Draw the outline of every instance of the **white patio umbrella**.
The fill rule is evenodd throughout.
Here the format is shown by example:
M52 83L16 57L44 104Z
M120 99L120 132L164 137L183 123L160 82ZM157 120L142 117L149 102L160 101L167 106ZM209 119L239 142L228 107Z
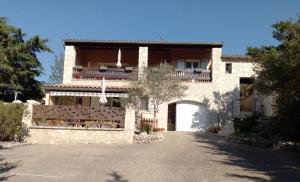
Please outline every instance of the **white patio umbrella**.
M106 104L107 102L107 100L105 94L105 86L106 88L105 83L105 79L103 76L102 83L102 91L99 101L101 104Z
M118 53L118 60L116 66L117 68L118 66L118 68L122 66L121 61L121 51L119 48Z

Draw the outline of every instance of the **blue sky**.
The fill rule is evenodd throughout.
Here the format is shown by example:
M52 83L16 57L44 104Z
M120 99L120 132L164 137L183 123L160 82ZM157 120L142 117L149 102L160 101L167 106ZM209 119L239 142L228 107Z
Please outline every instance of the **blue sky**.
M30 36L37 34L49 40L49 46L55 53L43 53L39 55L40 60L45 68L45 74L38 79L47 81L50 73L50 66L54 61L54 55L63 52L63 39L68 38L103 39L134 40L159 40L159 34L166 40L171 41L224 41L223 54L245 54L247 46L259 46L269 44L276 44L277 42L272 39L271 35L272 29L270 25L280 20L285 20L291 17L295 19L300 12L300 0L228 0L208 0L204 1L196 0L114 0L107 1L97 0L54 0L50 1L34 0L0 0L0 16L6 16L11 24L21 28Z

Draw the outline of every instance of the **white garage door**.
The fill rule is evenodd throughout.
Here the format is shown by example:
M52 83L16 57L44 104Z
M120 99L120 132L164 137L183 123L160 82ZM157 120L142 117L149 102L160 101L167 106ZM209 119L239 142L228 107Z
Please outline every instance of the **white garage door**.
M208 112L207 107L203 105L198 103L186 101L182 102L178 102L176 105L176 131L203 131L207 128L208 124Z

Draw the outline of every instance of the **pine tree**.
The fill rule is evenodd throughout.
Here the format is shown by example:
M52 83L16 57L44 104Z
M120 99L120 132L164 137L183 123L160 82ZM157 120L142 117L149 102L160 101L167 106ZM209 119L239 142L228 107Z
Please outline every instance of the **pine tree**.
M9 25L6 18L0 16L0 100L10 101L13 99L14 91L21 92L22 100L31 99L39 99L43 97L43 93L41 87L41 83L35 78L42 74L43 68L40 62L37 57L37 53L44 52L51 52L50 48L45 44L49 41L47 39L43 39L36 35L26 40L24 39L26 35L21 29L13 26Z

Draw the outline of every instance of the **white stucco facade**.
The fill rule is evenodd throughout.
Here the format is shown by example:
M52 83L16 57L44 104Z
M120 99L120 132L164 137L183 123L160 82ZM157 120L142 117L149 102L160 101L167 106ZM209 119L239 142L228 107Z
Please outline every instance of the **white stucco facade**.
M188 86L188 88L185 93L185 96L179 99L175 99L167 103L161 104L159 107L159 112L158 116L159 126L160 127L167 129L168 117L168 104L183 101L191 101L206 105L208 111L214 111L219 109L217 105L213 102L219 99L218 96L220 95L231 98L228 105L232 106L231 113L234 116L239 116L240 112L240 100L239 83L241 77L254 77L253 67L253 63L245 62L232 62L232 73L225 73L225 66L226 62L221 61L222 49L220 48L212 48L212 82L188 82L184 84ZM215 113L211 112L211 114L209 117L210 123L212 124L217 122L217 117ZM180 113L186 112L184 111L193 106L186 106L185 109L181 110ZM189 124L192 121L188 121Z
M212 115L202 117L208 117L211 122L215 122L217 120L217 116L213 115L211 111L215 111L219 108L214 102L219 99L218 96L225 96L231 98L226 102L229 102L231 115L236 116L240 115L240 78L246 77L247 78L255 76L253 70L253 63L245 61L236 61L230 62L226 61L222 61L222 48L216 47L211 49L211 71L212 80L208 82L185 82L184 84L188 86L184 97L172 100L159 106L158 121L158 126L167 130L168 120L168 105L171 103L181 102L189 103L187 102L198 103L184 106L179 104L177 107L178 110L182 110L182 116L186 116L186 113L190 112L190 110L196 110L194 106L203 107ZM64 69L63 84L82 85L90 85L92 86L99 85L99 81L91 80L73 80L72 75L76 60L76 50L74 46L68 46L65 46ZM138 67L141 72L142 68L148 66L148 47L143 45L138 48ZM125 87L129 86L129 81L123 80L107 80L106 85L108 86ZM226 63L230 63L232 66L232 73L226 73ZM269 107L265 109L271 114L271 110ZM46 101L50 102L48 96ZM177 118L180 117L177 112ZM269 100L265 100L267 103Z
M76 51L74 46L65 46L64 59L64 68L63 83L66 84L71 83L72 80L73 68L75 66L76 56Z

